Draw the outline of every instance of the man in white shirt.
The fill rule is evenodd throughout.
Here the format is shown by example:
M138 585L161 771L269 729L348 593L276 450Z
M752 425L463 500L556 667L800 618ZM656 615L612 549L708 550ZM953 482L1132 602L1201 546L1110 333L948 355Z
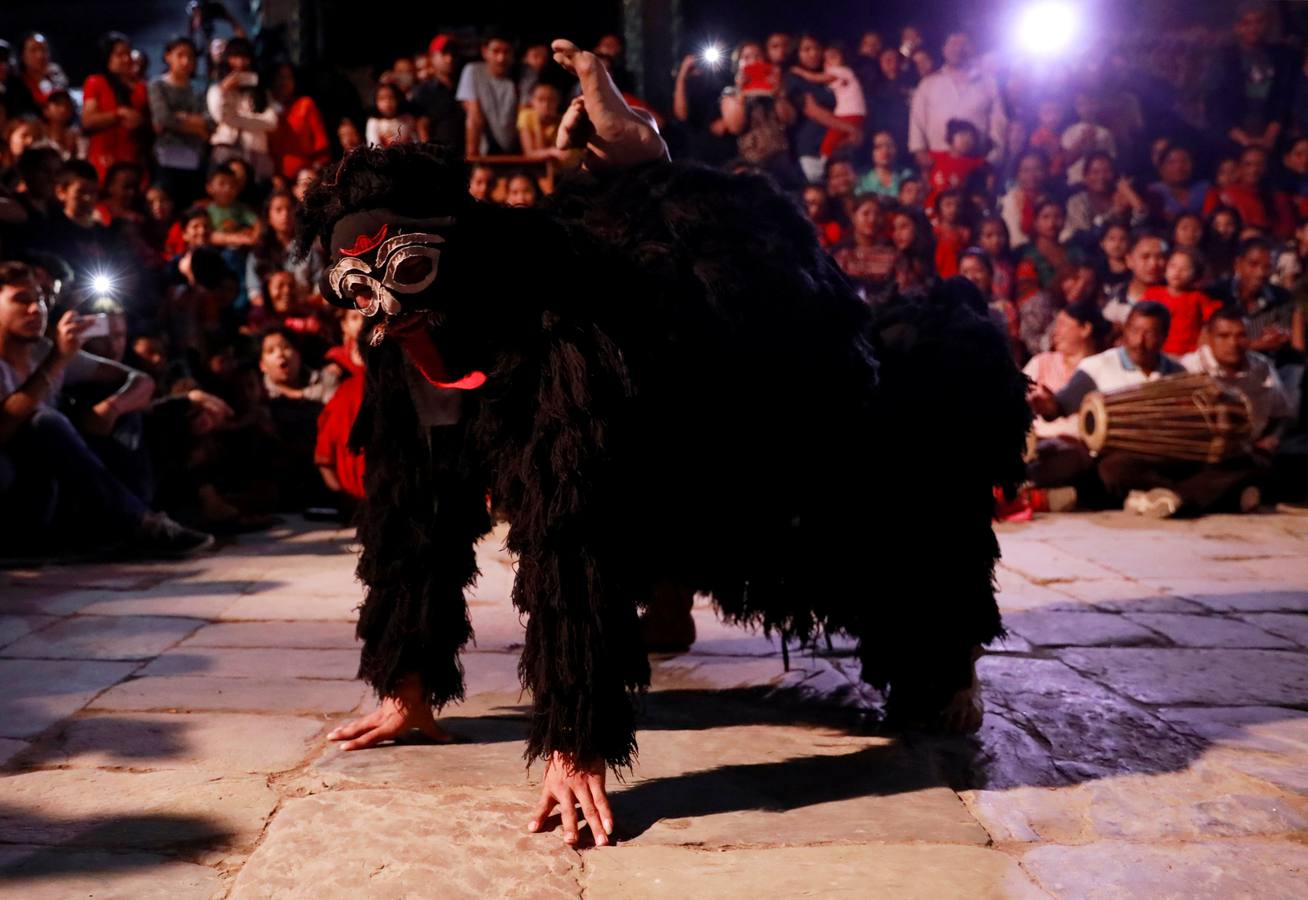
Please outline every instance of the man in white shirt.
M1096 465L1099 478L1110 499L1122 503L1124 509L1142 515L1166 519L1182 511L1198 514L1227 503L1246 512L1257 507L1262 497L1252 483L1256 471L1252 459L1238 459L1216 464L1161 459L1113 450L1099 455ZM1151 301L1141 301L1132 307L1124 325L1122 345L1083 360L1067 385L1056 394L1042 386L1033 389L1028 397L1034 411L1048 421L1077 412L1083 399L1094 390L1103 392L1153 381L1187 371L1180 363L1161 352L1170 326L1170 314L1164 305Z
M0 262L0 511L0 532L9 544L26 542L40 552L55 538L63 547L74 534L100 544L126 538L135 556L184 556L212 546L212 536L182 527L162 513L154 512L108 469L69 420L56 407L64 383L101 383L114 392L85 412L85 426L108 434L120 416L150 404L154 384L148 376L81 350L83 334L94 319L68 311L60 318L53 341L44 336L49 312L30 269L20 262Z
M1255 447L1267 453L1275 452L1283 428L1292 414L1288 396L1275 368L1267 357L1250 349L1250 339L1246 320L1239 308L1227 307L1213 313L1205 324L1206 343L1182 358L1181 362L1188 371L1205 373L1241 392L1248 400Z
M942 50L944 65L940 70L924 78L913 93L910 109L909 134L909 150L917 155L924 170L930 166L928 151L948 151L947 124L951 119L963 119L973 123L981 134L990 138L990 151L988 157L991 162L998 162L1004 154L1007 120L996 81L973 66L971 41L967 34L955 31L947 37Z

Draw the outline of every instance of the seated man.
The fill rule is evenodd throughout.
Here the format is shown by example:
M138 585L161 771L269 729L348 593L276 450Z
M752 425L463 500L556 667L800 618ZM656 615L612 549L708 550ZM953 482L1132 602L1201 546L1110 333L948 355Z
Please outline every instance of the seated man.
M82 352L82 333L92 320L69 311L61 317L53 341L44 336L49 312L29 267L20 263L0 263L0 452L5 515L0 521L0 529L41 549L40 539L52 537L57 526L64 538L73 532L93 543L126 536L133 553L143 556L184 556L210 547L212 536L184 528L162 513L152 512L146 502L113 475L70 421L56 407L63 383L98 383L115 392L88 407L82 415L90 429L109 434L125 411L148 403L154 386L147 376Z
M1239 245L1231 277L1208 287L1204 292L1225 305L1232 305L1244 312L1251 349L1270 357L1279 368L1302 363L1305 346L1305 327L1303 311L1286 289L1270 283L1273 272L1271 245L1264 238L1249 238Z
M1261 499L1258 491L1250 483L1255 469L1251 460L1234 460L1219 464L1160 459L1115 450L1102 453L1095 462L1098 476L1109 496L1136 514L1165 518L1181 512L1202 513L1236 497L1243 512L1256 508ZM1186 372L1179 362L1161 353L1171 320L1167 308L1151 300L1135 303L1125 321L1122 345L1083 360L1066 386L1056 394L1043 386L1033 389L1029 396L1034 411L1048 421L1077 412L1084 398L1093 391L1110 391Z
M1268 455L1274 453L1291 414L1287 393L1270 358L1252 349L1247 320L1242 310L1236 307L1224 307L1211 314L1204 327L1204 343L1196 350L1184 356L1180 361L1188 371L1205 373L1226 384L1239 390L1249 401L1255 450Z

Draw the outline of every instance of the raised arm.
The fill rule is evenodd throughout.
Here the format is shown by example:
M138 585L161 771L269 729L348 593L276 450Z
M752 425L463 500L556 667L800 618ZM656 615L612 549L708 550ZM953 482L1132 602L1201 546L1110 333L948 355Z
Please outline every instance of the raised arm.
M587 167L623 168L671 158L652 115L632 109L621 95L604 65L593 53L581 50L567 40L555 40L552 45L555 61L578 76L582 90L582 102L569 106L560 125L557 144L560 148L585 147Z

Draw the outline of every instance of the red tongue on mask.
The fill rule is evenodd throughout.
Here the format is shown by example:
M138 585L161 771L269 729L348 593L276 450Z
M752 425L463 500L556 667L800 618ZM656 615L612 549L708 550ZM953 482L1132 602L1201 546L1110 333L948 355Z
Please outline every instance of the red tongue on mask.
M466 390L474 390L484 385L486 381L486 375L480 371L473 371L454 381L449 381L449 375L442 358L425 328L414 328L405 331L398 336L402 347L427 381L437 387L445 389Z

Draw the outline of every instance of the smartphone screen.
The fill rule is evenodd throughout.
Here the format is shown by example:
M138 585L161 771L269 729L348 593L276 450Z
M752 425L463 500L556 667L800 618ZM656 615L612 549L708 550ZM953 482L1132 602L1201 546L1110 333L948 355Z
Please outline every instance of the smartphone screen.
M81 336L85 339L90 338L103 337L107 337L110 331L109 326L109 318L107 314L102 313L93 315L88 317L91 321L89 325L81 332Z

